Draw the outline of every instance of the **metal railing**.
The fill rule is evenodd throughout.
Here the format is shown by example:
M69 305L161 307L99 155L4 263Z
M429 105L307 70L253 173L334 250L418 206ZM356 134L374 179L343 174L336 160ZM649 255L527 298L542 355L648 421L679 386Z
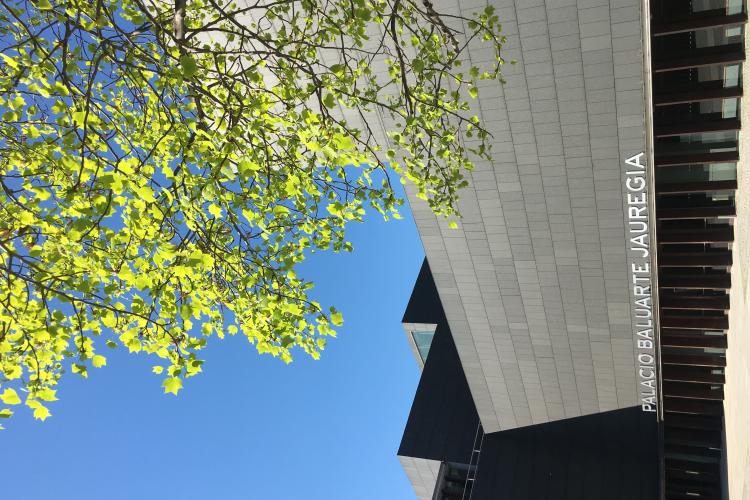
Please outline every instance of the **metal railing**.
M469 467L467 471L467 475L462 495L462 500L471 500L472 495L480 458L484 435L483 429L480 421L477 426L471 455L469 463Z

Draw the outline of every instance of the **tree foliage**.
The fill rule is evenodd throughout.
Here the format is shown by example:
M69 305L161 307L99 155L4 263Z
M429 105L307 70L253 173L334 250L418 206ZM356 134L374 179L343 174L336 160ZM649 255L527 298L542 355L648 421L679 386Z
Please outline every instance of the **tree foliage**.
M437 13L429 0L382 0L274 1L178 0L173 4L158 0L0 0L0 201L0 398L5 405L0 417L10 416L13 406L25 402L41 420L49 415L45 402L56 400L55 387L65 371L86 376L90 368L105 366L104 345L156 355L165 392L178 393L183 379L201 371L199 353L209 336L242 333L260 351L290 361L294 346L317 358L343 317L309 297L312 284L294 272L309 251L351 249L343 231L348 221L360 221L368 207L397 218L399 204L386 171L388 165L411 183L438 214L455 215L457 194L475 155L487 157L487 134L468 106L483 80L500 80L502 35L492 8L467 17ZM484 43L492 57L475 67L468 63L466 48L472 43ZM389 122L387 142L379 138L374 119Z

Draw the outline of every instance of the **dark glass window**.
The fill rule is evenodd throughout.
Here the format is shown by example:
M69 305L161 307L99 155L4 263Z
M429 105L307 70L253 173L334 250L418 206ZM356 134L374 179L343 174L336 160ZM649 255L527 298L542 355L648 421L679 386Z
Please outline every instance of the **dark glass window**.
M428 354L434 335L434 331L412 331L411 333L418 351L423 363L426 361Z
M736 163L732 162L722 163L690 165L670 168L662 168L657 171L657 183L662 184L667 184L689 182L712 181L736 180Z

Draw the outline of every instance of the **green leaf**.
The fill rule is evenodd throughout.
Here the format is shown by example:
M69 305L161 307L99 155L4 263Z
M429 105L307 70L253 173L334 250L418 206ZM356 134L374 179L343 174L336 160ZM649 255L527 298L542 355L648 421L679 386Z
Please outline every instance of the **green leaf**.
M71 114L73 121L78 128L84 128L87 112L85 111L76 111Z
M38 405L34 410L33 415L35 419L41 420L43 421L47 419L51 414L49 410L45 406L41 405Z
M164 389L164 393L171 393L175 395L179 392L179 390L183 387L181 378L175 377L171 377L165 379L162 384Z
M281 205L276 205L273 210L273 214L276 216L283 216L289 213L289 209L285 206Z
M54 8L53 7L49 1L50 0L37 0L36 3L37 8L41 10L51 10Z
M116 326L117 320L115 313L109 310L108 310L104 316L101 319L103 325L108 328L112 328Z
M56 391L48 388L45 388L34 393L35 397L48 402L59 400L56 396Z
M163 371L163 367L158 365L152 367L152 372L158 375L159 373L160 375Z
M74 373L78 374L84 378L88 378L88 370L86 365L76 363L72 363L71 369L72 373Z
M286 348L293 344L295 340L293 336L283 336L281 340L281 347Z
M470 87L468 91L470 96L473 98L477 98L478 96L478 90L477 88L472 86L473 87Z
M339 312L335 312L331 314L331 321L333 325L338 326L342 326L343 324L343 315Z
M13 415L13 411L9 409L3 409L1 410L0 411L0 418L4 418L5 419L9 418Z
M337 146L340 151L344 151L351 150L355 148L355 144L351 136L347 135L337 135L336 140Z
M6 55L7 54L0 53L0 57L4 60L6 64L10 66L14 69L18 69L19 65L17 61L13 58Z
M100 367L106 366L106 357L102 355L94 355L92 359L92 365L96 368L102 368Z
M43 421L51 415L48 409L37 399L33 399L27 398L26 405L30 408L34 410L33 414L35 418Z
M329 93L330 94L326 94L323 100L323 104L328 108L332 108L334 107L336 103L335 99L333 95Z
M13 405L17 405L21 403L21 401L18 395L15 390L11 388L7 388L0 397L0 399L4 404Z
M212 204L208 206L208 211L211 215L217 219L220 219L222 216L222 209L218 206L216 204Z
M189 54L185 54L180 57L180 63L182 67L183 76L186 78L191 78L196 73L198 68L197 63L193 56Z

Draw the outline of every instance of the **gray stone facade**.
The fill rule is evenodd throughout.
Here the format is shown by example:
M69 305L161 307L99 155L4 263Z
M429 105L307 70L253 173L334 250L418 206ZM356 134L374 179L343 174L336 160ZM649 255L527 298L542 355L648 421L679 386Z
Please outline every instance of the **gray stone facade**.
M479 163L471 174L471 186L462 192L460 207L463 217L456 231L409 192L411 207L485 433L637 405L638 401L626 250L627 246L622 178L625 159L645 150L641 0L492 0L507 36L504 57L518 63L504 66L505 87L489 81L480 91L478 110L493 136L493 162ZM441 0L434 3L438 12L471 14L487 5L481 0ZM474 63L490 55L480 49L469 52Z

